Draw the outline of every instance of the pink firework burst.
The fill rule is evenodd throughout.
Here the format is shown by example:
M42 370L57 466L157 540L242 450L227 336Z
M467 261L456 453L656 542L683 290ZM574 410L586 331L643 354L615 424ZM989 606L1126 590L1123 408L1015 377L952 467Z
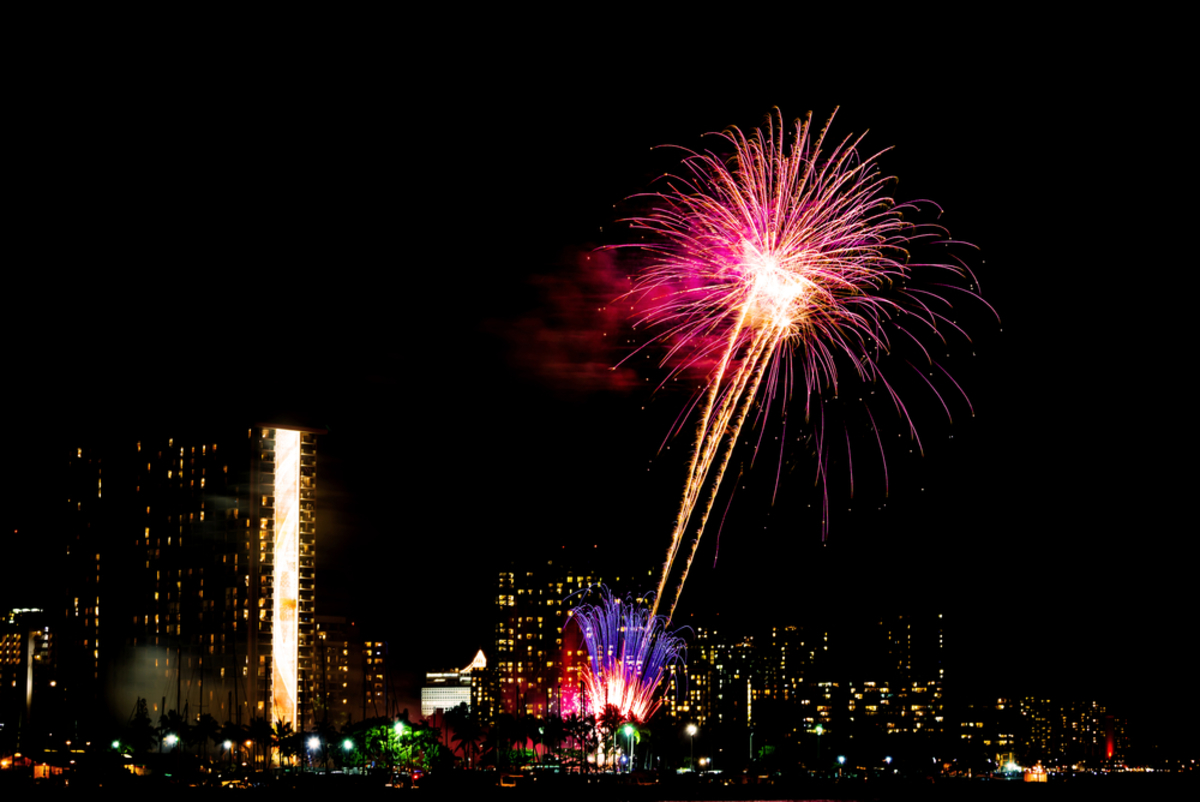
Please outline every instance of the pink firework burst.
M705 374L704 388L692 408L700 415L682 498L655 599L661 599L684 540L691 533L691 546L667 618L673 613L742 427L756 402L803 393L806 421L816 413L817 479L824 487L828 466L828 442L820 414L823 389L836 395L847 372L857 382L880 383L917 437L902 401L879 367L879 359L892 350L893 335L914 341L933 364L922 339L958 325L945 316L950 304L941 294L909 287L914 271L941 271L952 280L947 285L976 298L973 276L964 262L914 262L914 244L952 242L941 226L909 222L904 214L930 202L896 203L886 192L892 179L878 171L877 154L863 158L857 149L862 137L845 139L827 148L827 126L814 134L811 117L797 121L789 133L778 110L749 138L735 127L717 135L733 150L729 157L687 151L683 176L666 176L667 190L637 196L649 202L649 210L627 221L648 235L634 246L648 258L631 293L642 301L642 323L658 327L652 342L665 344L669 377L696 368ZM828 525L828 491L824 491L825 521Z

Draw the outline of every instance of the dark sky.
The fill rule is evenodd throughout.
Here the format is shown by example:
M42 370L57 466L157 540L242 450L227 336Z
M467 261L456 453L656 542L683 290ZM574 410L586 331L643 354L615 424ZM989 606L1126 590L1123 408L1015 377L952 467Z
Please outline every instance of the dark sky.
M927 605L947 611L956 670L973 691L1098 698L1141 711L1153 687L1183 687L1192 566L1182 454L1191 438L1177 326L1184 264L1163 214L1179 154L1166 65L1122 60L1095 38L1082 45L1064 29L960 43L927 60L886 52L823 72L814 53L768 64L695 50L648 60L574 41L455 49L352 52L352 58L196 60L155 68L134 57L109 55L95 71L46 69L19 100L17 248L10 252L4 307L10 439L4 518L36 539L50 523L34 500L54 496L47 447L83 432L133 426L147 416L294 415L330 431L320 444L321 608L350 614L397 644L410 671L466 662L488 640L491 580L498 560L589 559L648 574L660 565L682 481L684 438L657 452L687 394L655 392L654 358L613 372L629 322L610 302L621 292L621 270L606 269L594 246L619 241L620 203L678 161L655 145L704 146L701 134L735 124L750 130L776 105L789 120L810 110L822 120L839 106L831 136L870 131L862 147L898 178L896 199L936 199L951 233L980 247L969 259L1000 324L979 307L962 310L973 342L953 342L946 363L973 403L950 399L953 426L931 394L914 393L910 410L926 445L923 459L889 446L890 495L881 495L871 443L862 444L855 499L835 478L828 542L813 511L812 469L799 453L772 506L773 464L760 461L738 486L713 568L716 529L710 528L676 620L720 614L735 627L796 620L816 608L868 611ZM18 604L45 584L6 580L3 603ZM21 536L12 554L45 558Z

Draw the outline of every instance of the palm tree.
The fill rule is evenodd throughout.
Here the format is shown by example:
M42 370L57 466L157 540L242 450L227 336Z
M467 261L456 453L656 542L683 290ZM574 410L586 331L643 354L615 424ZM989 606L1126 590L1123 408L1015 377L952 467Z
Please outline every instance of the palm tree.
M143 753L150 750L155 738L155 731L150 721L146 700L140 697L136 701L135 711L128 724L126 740L136 753Z
M398 749L398 741L395 734L395 722L388 718L380 717L371 717L348 726L343 732L352 738L359 753L360 759L364 761L374 761L393 765L394 752ZM402 716L401 721L407 720Z
M549 751L557 754L567 733L566 720L559 714L555 713L547 716L543 723L544 733L543 731L544 742ZM559 759L561 763L561 755Z
M518 740L521 727L518 721L513 715L506 713L501 713L497 718L489 734L492 748L496 754L497 770L503 769L502 763L504 762L505 754L511 752L513 744Z
M246 727L227 720L221 727L219 732L215 739L219 739L221 743L228 741L233 745L230 751L229 757L232 762L235 748L239 751L243 748L243 743L250 738Z
M262 760L264 769L269 766L269 750L272 738L272 728L263 717L253 717L247 730L250 738L255 743L257 753L256 760Z
M449 750L441 744L441 729L423 720L412 725L404 737L408 766L419 765L430 769L438 760L439 750L444 750L449 755Z
M587 751L594 745L596 738L596 721L590 716L577 713L567 720L567 728L574 740L579 753L580 767L581 773L587 769Z
M290 756L294 748L293 744L295 732L292 723L289 721L280 720L275 722L272 732L272 741L279 751L280 757L280 765L282 768L284 756Z
M535 716L525 718L525 734L533 750L535 764L542 762L537 748L540 743L543 747L542 756L545 752L544 743L545 720Z
M474 766L472 758L477 748L479 740L483 737L484 731L477 718L467 703L461 703L455 707L445 712L445 721L448 729L454 733L453 739L468 762L470 768Z
M623 734L627 728L629 732L627 736L630 740L630 771L632 772L635 768L632 762L637 753L636 746L641 743L644 736L647 740L652 734L648 727L638 722L636 718L630 717L627 721L621 728Z
M220 733L221 727L213 716L208 713L204 713L200 718L195 728L196 733L200 739L203 746L203 754L207 759L207 744L210 739L216 744L221 741Z
M191 742L191 728L183 717L175 709L161 713L158 728L158 733L160 752L163 743L168 736L175 736L177 742Z
M321 743L322 755L326 773L328 773L328 764L331 757L338 763L336 756L341 753L338 747L338 733L335 727L326 719L316 725L314 733Z
M479 749L482 765L486 765L485 757L491 753L493 760L493 765L497 770L501 770L500 759L500 751L499 747L500 739L500 733L495 723L487 731L483 741L480 745Z
M523 715L518 717L514 717L512 729L509 734L512 751L516 753L522 765L526 763L525 747L537 733L535 719Z
M597 721L601 733L612 742L609 755L610 763L615 756L616 746L616 734L621 724L625 721L625 717L617 706L612 704L607 704Z

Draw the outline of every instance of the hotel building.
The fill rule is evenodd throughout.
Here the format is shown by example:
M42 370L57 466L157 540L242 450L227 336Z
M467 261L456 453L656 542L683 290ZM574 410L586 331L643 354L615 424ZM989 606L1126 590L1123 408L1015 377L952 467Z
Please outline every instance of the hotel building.
M67 454L65 553L68 584L61 649L68 673L68 695L76 705L107 701L114 715L126 716L138 697L145 698L153 719L166 707L195 719L204 713L245 724L254 716L304 726L312 721L310 685L314 647L316 439L322 430L259 424L215 431L177 432L77 446Z

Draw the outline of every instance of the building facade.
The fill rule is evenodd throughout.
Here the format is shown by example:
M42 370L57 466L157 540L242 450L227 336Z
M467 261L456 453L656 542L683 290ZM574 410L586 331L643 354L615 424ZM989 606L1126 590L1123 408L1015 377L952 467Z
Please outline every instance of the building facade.
M11 609L0 620L0 748L19 746L21 730L36 718L61 718L61 695L57 679L57 651L51 617L42 609Z
M576 627L567 628L570 608L575 604L567 598L602 581L600 576L578 571L564 564L546 560L546 565L537 564L519 567L514 564L498 572L492 687L486 694L491 704L489 709L480 709L481 720L491 723L499 713L543 717L551 711L564 714L577 709L581 683L578 674L580 662L586 660L586 653Z
M1023 762L1030 765L1038 763L1048 767L1063 767L1081 764L1094 766L1106 761L1119 761L1127 758L1128 748L1127 722L1109 712L1104 705L1096 701L1055 701L1045 697L1029 696L1020 699L1017 708L1020 712L1022 725L1018 734L1017 755Z
M260 424L246 427L145 436L77 447L69 453L64 553L68 579L63 646L70 656L69 694L78 705L107 701L117 716L140 698L146 698L152 717L168 708L194 719L207 712L220 721L249 722L254 716L301 726L312 721L311 694L315 591L316 510L316 430Z
M363 659L359 659L364 649L355 624L344 617L319 615L315 617L311 668L312 714L315 721L325 722L338 729L356 719L366 718L365 713L360 713L360 699L365 707Z
M468 709L477 710L479 706L479 690L483 677L488 667L484 653L480 649L470 664L462 669L433 672L426 672L426 680L421 692L421 718L429 718L439 711L445 712L463 704L467 705Z
M592 569L582 569L562 561L547 560L518 565L513 563L498 572L492 661L487 686L481 689L479 710L482 722L491 722L499 713L543 717L552 713L567 716L584 710L581 668L587 663L588 654L578 627L570 623L571 610L586 599L585 591L605 583L615 594L640 591L637 581L651 585L652 572L636 577L632 574L604 576Z

